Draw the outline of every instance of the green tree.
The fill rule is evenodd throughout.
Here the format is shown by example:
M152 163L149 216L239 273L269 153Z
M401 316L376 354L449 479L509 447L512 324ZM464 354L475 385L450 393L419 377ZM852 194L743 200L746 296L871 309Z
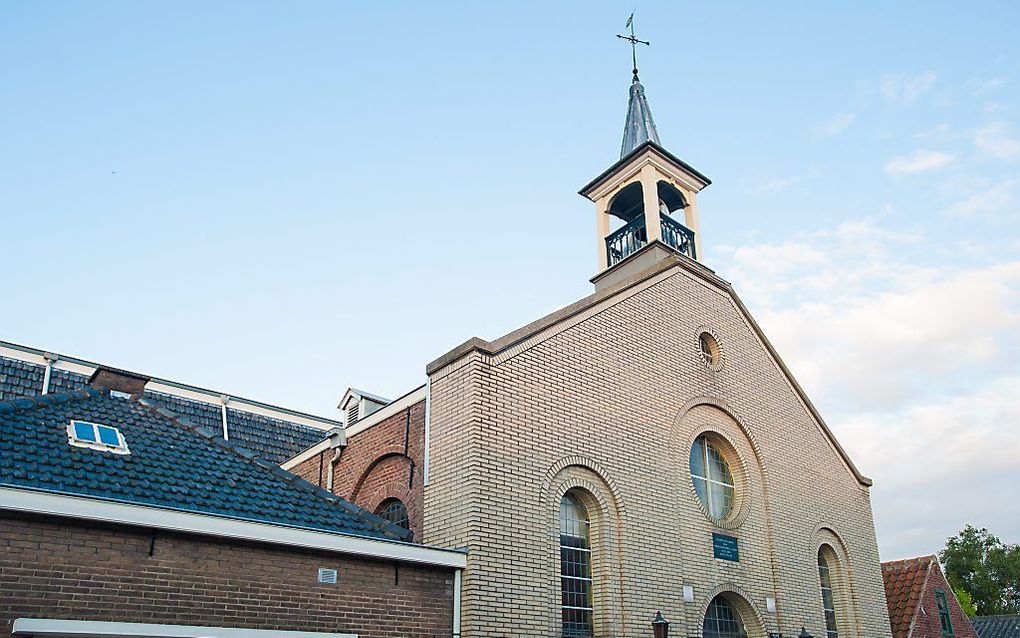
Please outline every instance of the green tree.
M977 615L975 606L972 598L967 591L961 588L956 588L953 590L961 608L967 616L972 618Z
M1020 545L1006 545L985 528L978 529L968 524L955 536L948 539L945 547L938 555L945 569L946 577L955 592L959 590L969 596L977 615L1020 614ZM963 602L960 593L956 596Z

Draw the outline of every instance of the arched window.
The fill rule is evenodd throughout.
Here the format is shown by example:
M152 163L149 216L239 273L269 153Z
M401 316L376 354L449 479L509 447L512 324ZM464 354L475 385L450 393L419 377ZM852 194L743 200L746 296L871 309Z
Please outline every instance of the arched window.
M822 546L818 551L817 560L821 590L822 606L824 612L826 629L826 638L838 638L838 632L836 615L835 598L832 583L832 575L830 569L829 555L833 551L826 546Z
M560 504L561 612L563 636L593 636L592 558L590 527L591 523L588 511L576 494L569 492L562 497Z
M706 612L703 625L703 638L746 638L747 634L739 615L730 602L724 596L718 595L711 601Z
M410 529L407 510L403 502L395 498L390 498L383 501L377 508L375 513L395 525L404 529Z

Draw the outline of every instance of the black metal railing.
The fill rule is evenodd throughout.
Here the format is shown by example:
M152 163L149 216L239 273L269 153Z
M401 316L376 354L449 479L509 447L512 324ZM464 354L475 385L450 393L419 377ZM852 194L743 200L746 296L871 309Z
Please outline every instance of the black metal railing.
M615 231L605 239L609 267L618 263L647 244L647 234L643 215L639 215L625 225Z
M695 235L693 231L674 219L660 212L660 222L662 239L663 243L688 256L696 260Z

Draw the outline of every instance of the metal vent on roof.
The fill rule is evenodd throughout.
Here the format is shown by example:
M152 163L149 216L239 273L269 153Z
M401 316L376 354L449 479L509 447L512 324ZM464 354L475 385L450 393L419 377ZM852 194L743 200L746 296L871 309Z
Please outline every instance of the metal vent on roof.
M347 414L347 418L346 423L348 426L352 425L358 421L359 417L359 402L354 402L354 404L348 409Z
M328 568L318 568L318 582L322 583L333 584L337 583L337 570Z

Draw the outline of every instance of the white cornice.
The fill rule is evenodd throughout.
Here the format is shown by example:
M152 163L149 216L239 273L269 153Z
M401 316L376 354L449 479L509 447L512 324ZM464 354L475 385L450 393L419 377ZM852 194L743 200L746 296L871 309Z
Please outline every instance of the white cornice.
M308 529L139 505L113 502L86 497L7 487L0 487L0 509L28 513L60 516L98 522L136 526L246 541L343 553L374 559L405 562L460 569L466 567L466 553L459 551ZM323 501L323 507L331 506Z
M141 623L111 622L31 618L19 618L14 621L12 635L19 636L33 636L57 638L73 637L94 638L358 638L358 634L246 629L219 627Z

